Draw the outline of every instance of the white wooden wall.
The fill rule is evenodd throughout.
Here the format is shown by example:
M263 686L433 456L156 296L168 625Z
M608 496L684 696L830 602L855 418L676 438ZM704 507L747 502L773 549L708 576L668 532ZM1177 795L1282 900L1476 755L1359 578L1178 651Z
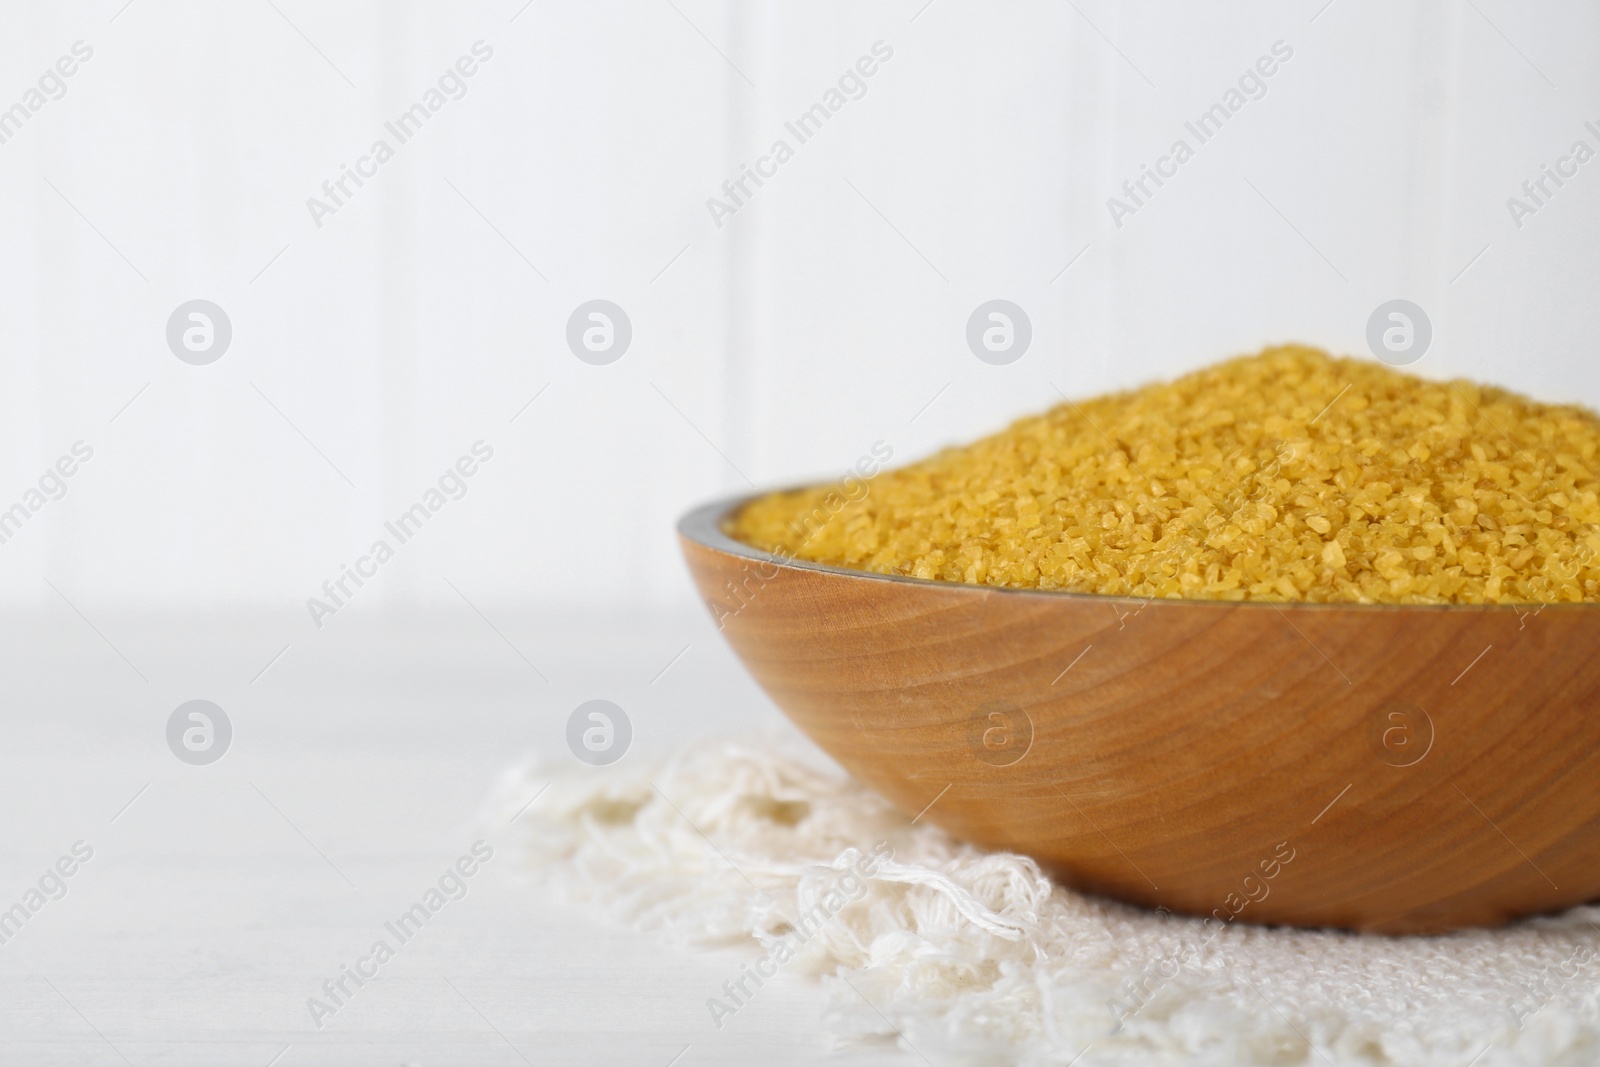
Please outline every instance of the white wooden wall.
M686 598L670 524L701 498L839 472L881 440L904 460L1056 401L1171 374L1271 341L1299 339L1364 354L1367 315L1382 301L1404 296L1428 310L1436 336L1419 372L1491 379L1549 398L1599 403L1600 159L1588 163L1518 228L1505 202L1580 139L1599 151L1600 13L1593 3L1172 2L915 0L863 3L756 0L473 0L452 4L145 0L60 4L0 4L0 109L15 103L79 39L94 55L0 150L0 510L81 439L95 455L0 551L0 603L55 602L48 581L89 610L246 602L293 615L480 438L495 457L351 603L360 610L454 599L448 580L486 602L577 608ZM306 202L480 38L494 56L338 213L314 225ZM1155 159L1279 40L1294 54L1138 213L1114 225L1105 201ZM992 297L1016 301L1033 321L1032 348L1011 366L982 364L965 345L967 316ZM608 367L580 363L563 340L572 309L594 297L616 301L633 321L632 347ZM209 367L180 363L163 337L172 309L196 297L217 302L233 323L232 348ZM894 53L814 138L801 146L784 130L880 40ZM719 228L705 202L783 136L795 155Z

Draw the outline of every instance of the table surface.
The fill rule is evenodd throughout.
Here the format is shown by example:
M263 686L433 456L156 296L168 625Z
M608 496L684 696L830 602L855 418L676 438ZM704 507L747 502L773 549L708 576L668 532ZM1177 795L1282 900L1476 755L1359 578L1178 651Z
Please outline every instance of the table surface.
M581 701L604 696L628 710L636 733L629 761L668 751L696 737L725 737L783 728L783 722L694 605L675 612L343 614L319 632L286 611L159 617L54 610L0 620L0 669L7 691L0 771L0 910L17 903L77 841L94 853L0 950L0 1064L312 1065L693 1064L910 1063L917 1058L886 1048L830 1055L820 1031L821 987L802 976L783 974L719 1031L704 1005L747 956L670 948L659 935L622 930L535 891L504 848L367 983L318 1029L306 1002L356 958L473 843L486 800L504 769L531 752L565 757L565 719ZM225 709L235 734L221 761L191 767L167 749L165 724L178 704L200 697Z

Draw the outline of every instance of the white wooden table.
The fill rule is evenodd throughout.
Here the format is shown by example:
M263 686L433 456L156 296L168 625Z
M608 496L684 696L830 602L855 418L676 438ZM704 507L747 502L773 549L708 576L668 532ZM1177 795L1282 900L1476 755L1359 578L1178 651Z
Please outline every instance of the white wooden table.
M11 907L74 842L88 842L94 854L0 949L0 1063L96 1065L417 1065L814 1063L828 1059L819 1032L820 989L797 976L783 976L718 1032L704 1002L743 961L741 955L687 953L545 900L517 877L509 850L497 854L364 985L318 1030L306 1002L359 957L472 844L472 824L501 769L531 748L561 754L566 717L581 700L606 696L629 710L637 737L629 759L666 750L691 737L771 728L779 717L693 610L669 617L568 613L556 618L493 616L494 629L464 610L441 618L341 617L319 633L288 613L191 619L81 618L66 609L0 623L4 740L0 755L0 909ZM212 699L228 713L235 735L226 757L208 767L183 764L165 745L165 721L180 702ZM891 1050L832 1057L832 1062L920 1062ZM290 649L251 684L287 641Z

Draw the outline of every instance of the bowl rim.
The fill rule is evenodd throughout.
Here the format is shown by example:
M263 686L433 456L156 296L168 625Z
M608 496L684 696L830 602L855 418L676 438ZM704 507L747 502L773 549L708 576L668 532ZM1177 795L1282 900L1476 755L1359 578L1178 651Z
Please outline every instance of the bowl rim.
M908 584L970 594L1061 599L1107 604L1207 606L1217 608L1311 611L1424 611L1524 613L1553 609L1596 609L1600 602L1530 602L1485 604L1455 603L1432 604L1230 600L1207 598L1143 597L975 584L851 569L766 551L732 538L722 526L736 509L780 489L720 497L693 507L682 515L674 527L681 538L698 546L774 567L815 572L861 580Z

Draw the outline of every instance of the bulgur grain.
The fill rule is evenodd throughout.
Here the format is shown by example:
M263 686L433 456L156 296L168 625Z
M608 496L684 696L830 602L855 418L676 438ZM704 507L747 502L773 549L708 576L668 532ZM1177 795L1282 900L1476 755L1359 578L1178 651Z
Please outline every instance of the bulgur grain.
M1335 358L1315 349L1285 345L1209 367L1173 381L1057 407L988 438L876 476L857 500L826 486L765 496L740 511L729 532L752 545L846 568L959 582L1140 597L1377 603L1540 603L1600 599L1600 418L1579 406L1542 404L1492 386L1424 380L1366 360Z

